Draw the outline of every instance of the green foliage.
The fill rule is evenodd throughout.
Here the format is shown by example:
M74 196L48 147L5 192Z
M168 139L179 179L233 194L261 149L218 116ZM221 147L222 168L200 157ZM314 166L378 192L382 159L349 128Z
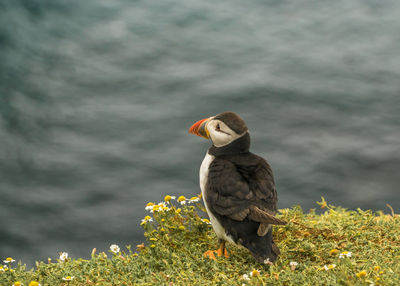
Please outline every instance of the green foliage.
M400 217L394 214L386 215L381 212L364 211L360 209L353 211L328 205L324 199L317 203L326 211L319 215L313 209L306 214L298 207L280 210L279 217L288 221L288 225L274 227L274 238L281 250L281 254L277 262L272 265L262 265L256 262L247 250L228 244L229 259L218 257L215 261L202 257L204 251L217 248L218 244L217 239L208 221L199 217L199 211L204 211L198 197L187 199L181 197L175 201L173 197L166 196L166 202L155 205L150 203L146 208L153 212L142 221L146 243L138 246L136 250L132 250L129 246L122 252L114 248L108 255L93 250L91 259L68 259L45 263L38 262L35 269L27 270L20 263L14 267L15 262L7 263L7 268L0 269L0 285L14 285L17 281L27 285L33 281L46 285L244 285L400 285Z

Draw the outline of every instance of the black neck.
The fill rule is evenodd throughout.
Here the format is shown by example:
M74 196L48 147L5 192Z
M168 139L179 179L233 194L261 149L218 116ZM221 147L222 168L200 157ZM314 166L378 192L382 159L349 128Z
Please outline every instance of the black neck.
M234 154L245 153L249 152L250 144L250 136L248 132L245 132L247 133L229 144L221 147L217 147L213 145L209 148L208 153L211 155L216 156L220 156L230 154Z

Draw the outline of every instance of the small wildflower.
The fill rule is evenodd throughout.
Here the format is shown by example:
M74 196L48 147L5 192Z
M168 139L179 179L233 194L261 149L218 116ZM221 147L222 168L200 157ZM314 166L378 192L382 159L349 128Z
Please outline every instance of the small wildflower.
M21 282L17 281L13 283L12 286L22 286L23 284Z
M177 214L181 213L182 209L181 211L181 208L178 208L176 211L176 213L179 213Z
M181 225L180 227L179 225L179 230L185 230L185 227Z
M161 232L165 232L165 229L163 228L160 229Z
M4 260L2 261L5 263L11 263L15 261L13 258L9 257Z
M250 276L252 277L259 276L260 275L260 271L255 269L254 270L250 272Z
M68 253L66 252L62 252L61 254L60 252L60 256L59 259L63 262L68 259Z
M157 245L153 244L149 246L152 248L155 248L156 246Z
M110 249L114 254L115 252L115 254L120 252L120 249L118 245L114 244L113 243L110 247Z
M174 199L177 197L174 196L166 195L164 199L165 202L168 202L172 200L170 199Z
M374 271L379 271L381 269L380 266L375 266L374 269Z
M361 271L355 275L359 278L363 278L367 276L367 272L364 270Z
M145 210L148 211L152 211L154 206L154 203L150 202L146 205Z
M140 225L143 225L147 223L147 222L151 222L154 220L149 216L147 216L143 219L142 220Z
M74 279L74 276L68 276L61 278L65 281L70 281Z
M1 265L0 266L0 272L5 272L5 268ZM7 267L6 268L7 270Z
M181 196L176 200L181 203L181 205L187 204L186 203L186 198L183 196Z
M332 249L329 253L331 254L329 255L337 255L339 252L340 251L336 249Z
M207 219L202 219L203 222L210 225L212 223Z
M245 280L250 280L249 275L247 274L243 274L242 279Z
M352 252L347 251L343 251L339 256L340 259L347 257L351 257L352 256Z
M200 201L200 198L196 197L192 197L191 199L190 197L189 203L194 203Z
M329 265L325 265L324 268L326 271L330 270L336 267L336 265L335 264L331 264Z
M297 262L293 261L292 260L289 264L292 271L294 271L296 268L298 264Z
M41 284L36 281L31 281L29 284L29 286L41 286Z

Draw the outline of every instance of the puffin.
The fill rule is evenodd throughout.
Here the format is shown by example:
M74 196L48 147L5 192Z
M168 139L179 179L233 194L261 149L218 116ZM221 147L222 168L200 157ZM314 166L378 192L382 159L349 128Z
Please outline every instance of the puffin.
M272 231L272 225L283 225L288 223L274 216L277 211L277 194L272 169L266 160L250 152L250 136L245 121L237 114L233 112L224 112L217 115L200 120L193 124L189 129L189 133L211 140L212 144L202 162L199 173L202 198L213 228L219 240L219 249L206 251L203 256L216 260L215 255L229 257L225 244L229 242L248 249L256 260L261 263L270 264L276 260L280 252L273 240Z

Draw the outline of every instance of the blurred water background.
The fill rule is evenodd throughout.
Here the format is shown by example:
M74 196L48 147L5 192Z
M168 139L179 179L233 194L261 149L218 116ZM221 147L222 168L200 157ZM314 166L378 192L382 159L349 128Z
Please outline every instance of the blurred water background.
M198 169L210 142L186 133L196 120L229 110L237 112L247 121L252 137L252 151L268 159L274 170L281 208L299 204L306 210L318 206L314 203L323 195L330 203L352 209L388 210L385 203L390 203L398 213L400 208L400 2L354 0L324 1L221 1L167 0L163 1L105 0L2 0L0 4L0 259L10 256L31 266L35 260L56 259L59 251L67 251L73 257L88 257L93 247L105 252L111 243L136 245L144 240L139 223L145 214L144 205L150 201L159 202L166 194L191 196L198 193Z

